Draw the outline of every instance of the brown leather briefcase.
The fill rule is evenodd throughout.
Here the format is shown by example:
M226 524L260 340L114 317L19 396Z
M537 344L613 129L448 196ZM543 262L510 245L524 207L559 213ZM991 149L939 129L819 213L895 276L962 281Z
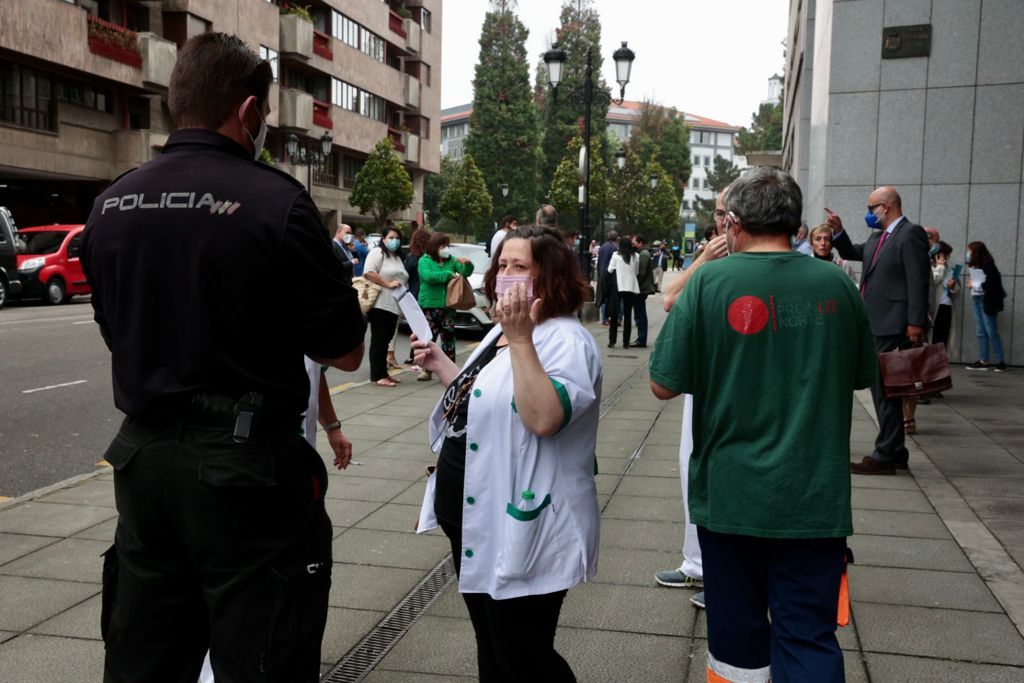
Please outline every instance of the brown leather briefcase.
M952 389L952 382L945 345L940 343L881 353L878 358L884 386L885 396L889 398L921 396Z

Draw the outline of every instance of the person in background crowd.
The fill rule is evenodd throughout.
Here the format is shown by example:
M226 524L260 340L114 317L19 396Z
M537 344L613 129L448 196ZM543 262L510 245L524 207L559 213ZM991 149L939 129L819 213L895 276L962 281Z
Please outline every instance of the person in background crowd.
M637 275L639 290L638 294L634 297L634 314L637 330L636 339L630 343L630 347L647 348L648 321L646 307L646 301L649 296L655 293L654 275L651 252L647 249L645 237L637 235L632 238L638 262L638 268ZM623 338L628 340L628 334Z
M954 338L952 325L953 321L953 298L960 290L960 283L952 277L953 269L950 263L950 259L953 249L947 242L939 241L939 249L934 258L933 273L933 282L938 282L936 298L938 302L932 326L931 344L943 343L948 350Z
M794 238L793 245L794 250L805 255L812 256L813 254L813 249L811 244L808 240L808 226L804 223L802 221Z
M354 250L352 228L346 224L341 224L338 228L332 243L332 250L343 266L347 280L351 282L354 275L355 266L361 262Z
M856 284L856 272L850 263L840 257L834 252L832 240L832 229L826 224L822 224L815 227L810 233L810 242L813 257L822 260L832 263L841 268Z
M593 336L575 318L590 289L556 229L523 225L502 242L485 277L485 292L494 303L495 325L460 370L436 344L415 339L417 364L436 373L446 388L429 422L431 447L439 458L423 501L417 531L421 533L440 526L450 542L460 590L476 635L478 675L481 682L576 681L570 666L555 649L554 642L561 607L568 589L594 578L597 570L600 517L594 475L602 377L601 355ZM521 281L532 278L532 288Z
M608 271L614 277L618 303L616 307L616 312L621 311L623 321L623 348L629 348L633 312L635 305L635 299L640 291L638 280L639 261L630 238L625 236L619 239L618 250L613 252L609 262ZM610 326L608 348L614 347L617 339L618 317L615 313L609 311Z
M543 204L538 209L536 213L535 220L536 225L554 228L558 228L558 217L556 208L549 204Z
M440 347L453 363L456 356L453 310L447 306L447 283L457 274L468 278L473 272L474 264L466 257L453 258L450 251L450 239L445 233L435 232L429 238L425 252L418 262L420 285L418 301L430 325L433 337L440 342ZM429 381L432 373L424 368L416 379L420 381Z
M382 288L372 308L367 315L371 333L371 339L369 352L370 368L370 381L381 387L395 387L399 381L389 376L387 360L388 345L394 337L400 311L394 297L394 290L400 286L408 284L408 277L400 250L402 240L400 231L394 226L385 228L378 246L370 251L365 262L364 277Z
M991 367L997 372L1005 372L1006 368L1004 352L998 328L998 313L1003 310L1003 300L1006 294L1002 284L1001 275L984 241L969 242L966 264L968 268L968 287L971 293L979 350L979 360L966 366L968 370L987 370ZM995 358L995 365L989 366L990 349Z
M497 247L506 236L518 226L516 218L511 215L505 215L501 220L501 224L492 237L488 245L486 252L488 256L492 256L492 254L496 253Z
M868 311L878 353L892 351L908 343L918 344L923 341L928 318L928 293L931 274L929 265L927 236L923 229L903 216L900 194L892 187L883 185L869 194L864 221L872 232L864 244L853 244L838 215L826 208L826 223L833 229L833 243L842 258L862 262L860 290ZM859 462L851 463L851 472L863 475L892 475L897 470L908 470L908 452L906 448L901 398L886 398L880 371L871 391L879 426L874 451Z
M365 263L366 258L369 252L369 247L366 240L365 230L362 228L357 228L353 234L354 240L352 246L357 256L358 261L354 266L354 276L362 276L364 271Z
M396 355L398 336L399 321L396 320L395 329L388 346L387 353L387 367L389 370L393 368L399 369L403 366L398 363ZM410 236L415 234L419 229L419 223L415 219L407 223ZM406 260L407 254L400 250L398 253L408 274L408 268L406 265ZM404 284L411 290L411 288L408 281ZM411 359L405 363L411 365Z
M770 167L753 167L733 183L726 195L725 235L732 256L706 265L692 276L665 322L650 360L651 389L657 398L667 400L684 393L693 393L693 469L690 473L689 509L699 532L707 597L707 681L738 683L776 681L839 683L845 680L843 654L835 635L841 582L847 556L846 537L853 534L849 451L853 391L871 385L878 373L865 305L842 271L791 250L791 237L799 226L802 204L801 190L789 175ZM784 415L765 403L789 406Z
M663 243L656 240L653 244L654 248L652 255L652 269L654 281L655 294L661 291L661 284L663 276L667 263L667 255L663 247Z
M671 245L671 253L675 270L681 270L683 262L683 255L679 242L673 241Z
M167 105L176 125L159 155L113 182L96 200L81 239L81 263L91 286L96 325L111 354L114 403L127 417L103 457L111 464L118 515L114 544L104 555L101 626L105 647L104 681L197 681L206 649L218 681L318 681L332 567L332 527L324 502L328 476L322 459L301 436L300 428L311 390L302 356L351 372L361 365L365 325L355 293L334 256L320 214L303 185L285 173L257 161L266 138L273 70L236 36L209 31L192 37L180 49L170 77ZM200 201L195 210L160 205L147 211L103 211L125 197L156 196L168 188L206 198L232 198L230 210L210 211ZM257 286L280 280L288 287Z
M618 233L613 230L607 233L605 242L599 249L597 265L597 291L596 302L599 307L601 321L603 326L609 326L609 308L614 308L616 317L618 316L617 301L616 293L614 288L615 278L609 273L608 268L612 255L616 250L619 237Z
M404 266L408 275L408 281L407 286L410 292L418 301L420 285L418 266L419 260L425 252L431 233L424 229L417 227L411 235L409 249L404 261ZM410 346L409 357L403 362L407 365L413 364L413 352Z
M932 226L925 226L924 229L928 238L929 246L929 255L933 258L938 252L941 239L938 229Z

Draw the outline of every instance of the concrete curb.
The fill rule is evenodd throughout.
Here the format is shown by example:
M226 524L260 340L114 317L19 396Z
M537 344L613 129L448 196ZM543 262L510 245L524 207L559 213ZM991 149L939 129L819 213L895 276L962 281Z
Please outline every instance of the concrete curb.
M30 501L60 490L71 487L109 472L113 470L108 465L94 472L77 475L2 502L0 502L0 511L13 507L22 503Z

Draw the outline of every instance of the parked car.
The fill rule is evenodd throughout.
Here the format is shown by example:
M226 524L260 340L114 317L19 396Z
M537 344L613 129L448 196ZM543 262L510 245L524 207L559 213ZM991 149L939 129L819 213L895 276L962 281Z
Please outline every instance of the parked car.
M80 242L84 225L56 225L22 228L17 235L24 246L17 256L18 270L23 287L20 298L41 298L54 305L66 303L72 296L90 294L91 290L84 276L80 260Z
M0 308L3 308L9 297L19 295L23 287L17 265L17 256L19 244L17 228L10 213L6 207L0 207Z
M467 257L474 265L473 274L469 277L469 281L474 291L477 303L475 307L466 311L455 311L454 320L456 329L487 332L494 324L489 315L490 303L484 292L483 285L484 277L491 264L491 258L487 255L485 247L480 245L463 243L452 243L450 247L451 255L456 258Z

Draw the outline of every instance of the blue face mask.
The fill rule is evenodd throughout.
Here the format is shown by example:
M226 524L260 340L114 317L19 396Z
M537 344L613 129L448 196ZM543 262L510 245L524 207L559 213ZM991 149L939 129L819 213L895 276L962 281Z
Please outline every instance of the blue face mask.
M929 250L929 255L933 257L938 254L940 249L940 245L938 244L934 244Z
M879 229L883 227L881 222L873 212L869 211L865 214L865 221L868 228L875 229Z
M400 246L400 240L396 238L391 238L386 241L386 247L392 251L396 251Z

